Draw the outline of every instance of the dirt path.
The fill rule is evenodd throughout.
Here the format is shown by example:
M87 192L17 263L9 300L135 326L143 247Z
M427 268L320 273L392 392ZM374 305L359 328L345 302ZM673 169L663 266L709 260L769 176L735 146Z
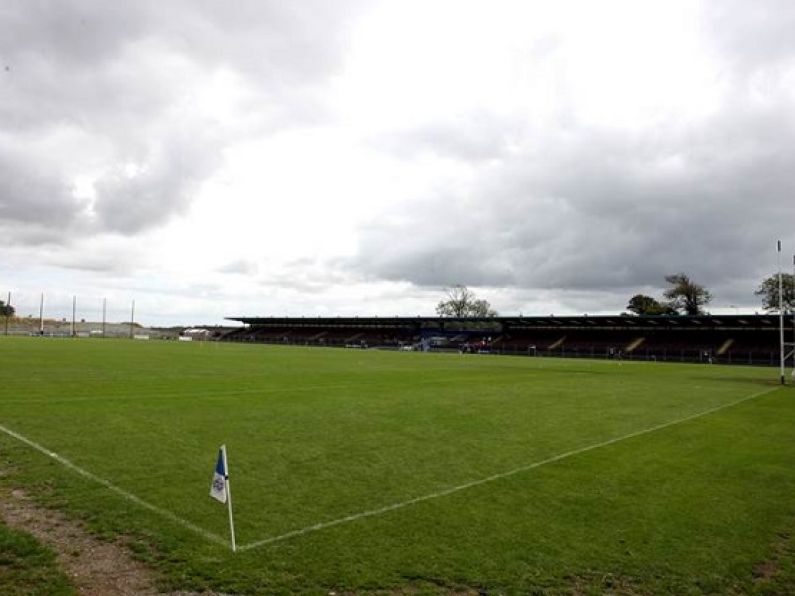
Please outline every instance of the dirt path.
M157 595L155 574L142 563L133 559L128 550L121 544L101 541L94 537L78 524L58 512L39 507L20 490L0 492L0 515L6 524L13 529L28 532L56 552L59 563L81 595L89 596L126 595ZM189 595L181 591L180 595Z

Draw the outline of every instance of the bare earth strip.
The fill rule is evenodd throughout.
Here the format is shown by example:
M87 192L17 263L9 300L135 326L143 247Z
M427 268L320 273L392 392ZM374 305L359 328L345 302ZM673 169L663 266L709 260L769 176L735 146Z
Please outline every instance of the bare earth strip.
M124 546L116 542L104 542L94 537L77 523L68 519L59 512L39 507L20 490L0 492L0 516L10 528L31 534L55 552L59 563L81 596L105 596L109 594L126 595L153 595L162 594L156 589L155 574L141 562L135 560ZM172 593L187 596L187 592Z

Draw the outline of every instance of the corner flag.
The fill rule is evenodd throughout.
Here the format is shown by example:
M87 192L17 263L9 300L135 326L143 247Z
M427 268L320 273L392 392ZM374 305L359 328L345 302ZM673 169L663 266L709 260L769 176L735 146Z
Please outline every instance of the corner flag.
M222 445L219 450L218 457L210 490L210 497L228 505L231 545L233 552L236 551L236 544L233 517L232 509L231 488L229 482L229 476L226 449L225 445Z
M218 457L210 490L210 496L222 503L227 503L227 485L228 477L226 469L225 454L225 446L222 446L219 450Z

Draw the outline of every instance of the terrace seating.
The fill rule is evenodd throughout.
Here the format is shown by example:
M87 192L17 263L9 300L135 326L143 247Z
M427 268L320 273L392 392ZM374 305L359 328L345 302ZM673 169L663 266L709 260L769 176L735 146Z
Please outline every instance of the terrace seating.
M778 357L777 318L769 315L709 316L699 317L516 317L473 319L457 319L429 317L407 318L387 318L367 317L238 319L252 326L232 330L224 336L224 340L325 346L329 347L351 345L393 349L422 342L432 350L461 349L464 345L476 347L473 351L544 356L587 357L603 358L618 357L642 360L676 360L698 362L731 362L753 364L772 364Z

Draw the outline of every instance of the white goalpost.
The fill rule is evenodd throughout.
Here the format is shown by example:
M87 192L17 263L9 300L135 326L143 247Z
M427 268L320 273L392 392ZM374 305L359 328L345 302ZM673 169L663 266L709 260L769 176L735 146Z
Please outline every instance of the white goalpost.
M785 318L783 292L783 277L781 263L781 240L777 240L778 281L779 332L780 352L780 382L783 386L786 382L785 378L786 372L786 361L791 355L793 358L793 369L792 374L793 382L795 382L795 309L793 309L793 341L788 343L785 339ZM793 255L793 281L795 281L795 255Z

